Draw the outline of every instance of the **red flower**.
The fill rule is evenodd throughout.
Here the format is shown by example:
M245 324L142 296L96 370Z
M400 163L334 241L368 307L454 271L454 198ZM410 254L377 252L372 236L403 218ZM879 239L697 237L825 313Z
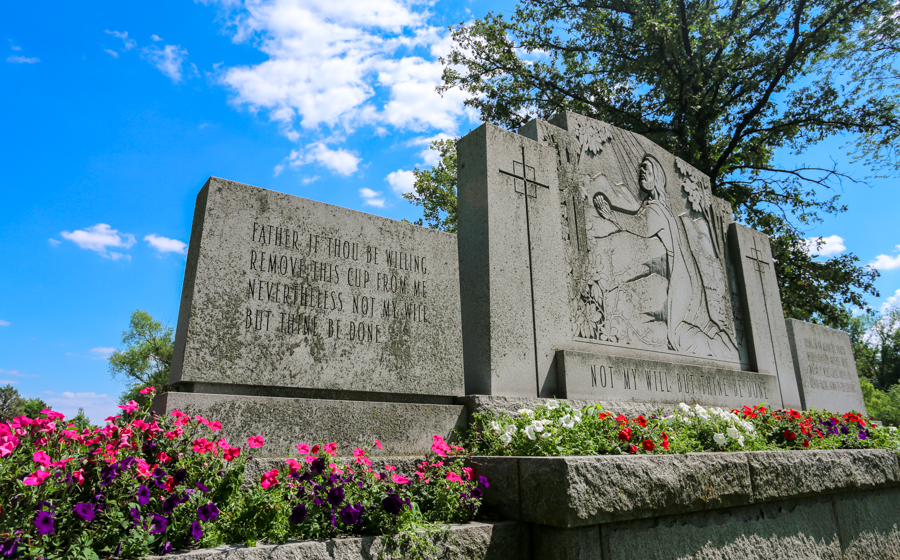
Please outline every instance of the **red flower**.
M240 448L236 447L230 447L224 451L224 459L229 462L237 458L240 454Z
M646 451L650 452L654 450L655 446L654 442L652 440L648 439L642 442L642 448Z
M787 412L788 415L793 418L798 420L802 418L802 414L799 412L792 409L789 409Z
M645 418L641 415L639 415L635 420L641 428L646 428L647 424L647 422Z
M783 437L788 440L791 441L795 439L796 438L796 434L792 431L787 429L785 429L783 433Z
M199 453L204 453L212 451L215 449L215 445L212 441L208 441L204 438L201 438L193 442L193 451ZM250 446L253 447L253 445Z
M632 454L636 453L638 450L637 446L633 444L630 444L629 447L629 453Z
M808 439L805 439L802 444L803 446L803 447L807 448L809 447L810 443Z
M631 433L631 429L629 428L624 428L624 429L620 431L618 435L618 439L621 441L627 441L630 439Z
M310 454L314 455L317 454L320 448L319 445L314 445L310 451Z
M165 484L165 490L168 492L172 492L174 489L176 485L174 482L174 477L169 475L164 484Z
M669 450L669 438L665 431L662 432L663 440L663 446L664 450Z
M173 459L165 453L161 452L157 454L156 459L161 463L165 464L171 461Z
M621 414L616 417L616 421L620 424L628 424L628 419L623 415Z

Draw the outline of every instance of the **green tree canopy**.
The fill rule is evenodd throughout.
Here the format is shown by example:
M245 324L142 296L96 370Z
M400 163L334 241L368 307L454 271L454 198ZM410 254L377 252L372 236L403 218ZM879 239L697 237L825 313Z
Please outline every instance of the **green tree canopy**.
M445 59L442 91L458 87L472 96L465 103L479 111L483 120L514 129L533 117L546 118L562 110L571 110L643 135L709 175L714 194L732 203L737 219L770 235L786 316L846 327L845 306L866 307L865 294L878 295L872 283L878 271L858 266L857 256L846 254L823 260L812 257L802 228L821 220L821 214L845 210L829 189L849 177L820 159L800 166L786 165L775 151L802 156L811 145L836 134L856 137L855 154L890 166L892 143L900 130L900 95L883 86L896 78L897 35L894 0L694 0L522 0L511 16L491 14L480 20L453 28L455 47ZM439 192L417 173L418 196Z
M158 393L167 389L174 347L173 329L155 320L144 310L136 310L131 315L128 330L123 332L122 341L125 348L114 352L109 359L109 368L113 378L121 380L130 385L120 398L123 403L133 399L140 402L144 399L138 392L146 386L155 386Z
M0 422L7 422L18 416L26 416L30 418L36 418L40 416L42 410L50 408L44 401L38 398L23 398L17 389L10 384L0 387Z
M403 197L415 205L423 207L424 219L420 219L413 223L444 231L455 233L457 229L457 154L454 139L440 139L429 144L431 149L440 153L440 162L430 169L423 169L415 168L413 172L415 177L415 191L411 193L403 193Z

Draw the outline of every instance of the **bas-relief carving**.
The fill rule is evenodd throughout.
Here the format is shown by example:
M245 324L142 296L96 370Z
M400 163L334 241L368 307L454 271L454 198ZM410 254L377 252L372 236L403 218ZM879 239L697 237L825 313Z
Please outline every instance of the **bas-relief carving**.
M601 122L581 117L569 120L569 132L546 135L543 140L556 144L559 152L564 237L569 243L574 337L647 350L663 351L746 364L740 307L726 239L727 226L731 222L730 207L713 197L707 178L679 159L668 156L660 149L642 145L646 140Z

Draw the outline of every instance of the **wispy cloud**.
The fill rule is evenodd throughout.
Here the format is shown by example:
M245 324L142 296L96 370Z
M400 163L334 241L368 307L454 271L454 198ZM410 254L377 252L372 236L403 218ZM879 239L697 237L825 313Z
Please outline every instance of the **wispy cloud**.
M99 394L95 392L78 392L64 391L60 392L44 391L40 396L52 409L65 414L67 418L72 418L77 414L79 408L84 408L85 415L94 423L102 423L104 418L115 415L121 412L117 407L117 399L106 394Z
M867 266L880 270L892 270L900 267L900 245L897 245L894 251L899 253L893 256L882 254L877 255L876 258Z
M179 240L168 238L154 234L151 234L144 237L144 240L152 247L161 253L174 253L186 255L187 253L187 244Z
M36 378L41 376L30 374L24 374L16 370L7 370L0 368L0 374L5 375L10 375L18 377L29 378Z
M888 297L882 304L880 311L884 314L888 312L891 308L900 305L900 289L897 289L893 295Z
M159 36L155 34L152 34L151 36L151 40L155 42L159 42L164 40Z
M129 249L136 241L132 234L121 233L117 230L111 228L108 224L99 223L83 230L76 230L72 232L64 231L60 233L62 237L75 243L83 249L93 250L105 258L116 260L123 258L130 259L130 255L126 255L118 252L109 251L110 247Z
M386 203L381 191L377 191L367 188L361 188L359 191L360 195L363 199L363 204L379 208L384 208Z
M16 385L20 383L19 381L15 380L6 380L0 379L0 385Z
M142 51L143 56L174 83L182 82L183 76L183 65L188 51L179 45L166 45L162 48L151 46L145 47Z
M104 51L114 58L117 59L119 58L119 53L113 50L109 49L104 49Z
M53 238L49 238L48 240L48 244L49 244L54 247L55 247L61 244L62 242L58 240Z
M105 33L109 34L122 40L123 42L123 50L127 51L132 49L137 46L137 42L132 38L128 38L128 32L121 32L113 30L105 30Z
M342 176L349 176L357 171L361 158L349 151L342 148L336 149L331 149L322 142L316 142L301 150L292 150L286 160L289 165L294 168L311 163L316 163ZM276 176L285 167L282 165L276 168Z
M0 326L10 326L11 324L9 321L1 320L0 321Z
M96 348L93 348L89 351L100 359L107 359L114 353L116 349L111 347L100 347Z
M7 63L22 64L32 64L40 62L40 59L36 57L28 57L17 55L12 55L6 58Z

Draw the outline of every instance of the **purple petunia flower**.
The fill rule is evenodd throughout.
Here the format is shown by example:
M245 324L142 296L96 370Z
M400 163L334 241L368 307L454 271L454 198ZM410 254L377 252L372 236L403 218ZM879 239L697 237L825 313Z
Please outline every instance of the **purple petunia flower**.
M866 431L862 430L860 430L858 434L858 438L861 440L865 440L868 438L868 434Z
M151 521L151 527L150 534L164 533L167 528L168 520L164 517L157 514L153 514Z
M203 534L202 528L200 523L196 521L191 524L190 534L194 541L197 542L202 538Z
M203 484L197 481L196 485L197 489L204 493L209 493L210 491L208 487L207 487Z
M476 488L472 489L471 494L471 498L476 499L480 499L483 497L483 493L480 489L476 487Z
M34 522L37 529L38 534L45 535L54 533L54 520L51 513L44 511L40 511L35 518Z
M355 506L347 505L340 512L340 517L342 522L346 525L356 525L360 522L365 509L359 502Z
M162 547L160 551L160 555L165 555L173 551L173 547L169 541L166 541L164 545Z
M849 429L846 425L842 425L840 429L841 433L845 435L848 435L849 433Z
M336 487L331 489L328 493L327 498L328 503L334 507L339 506L343 501L345 497L345 493L343 487Z
M146 441L142 446L142 451L147 454L152 453L152 452L156 446L156 443L152 441Z
M129 514L135 526L139 526L141 522L141 514L137 508L130 508Z
M306 508L304 504L298 504L292 509L292 513L289 517L289 521L294 524L298 524L304 520L307 514Z
M184 482L187 476L187 469L181 469L176 471L173 477L173 482L175 485L179 485Z
M92 521L95 516L94 508L93 504L89 503L77 503L73 509L74 512L78 515L85 521Z
M144 485L140 484L137 495L139 505L145 505L149 502L151 494L149 489Z
M10 557L14 556L17 552L18 548L18 538L10 538L0 543L0 556L6 557Z
M317 458L312 462L310 467L310 471L315 474L321 474L325 469L325 461L321 458Z
M207 504L198 508L198 516L200 520L205 521L215 520L218 516L220 512L216 505L211 502Z
M382 500L382 505L385 511L393 515L399 514L402 509L403 504L403 500L395 494L393 494L388 496Z
M480 484L486 488L489 488L490 485L487 478L483 476L479 476L478 479L479 484Z
M120 540L118 544L117 548L114 554L114 557L118 558L120 556L122 549L124 541Z

